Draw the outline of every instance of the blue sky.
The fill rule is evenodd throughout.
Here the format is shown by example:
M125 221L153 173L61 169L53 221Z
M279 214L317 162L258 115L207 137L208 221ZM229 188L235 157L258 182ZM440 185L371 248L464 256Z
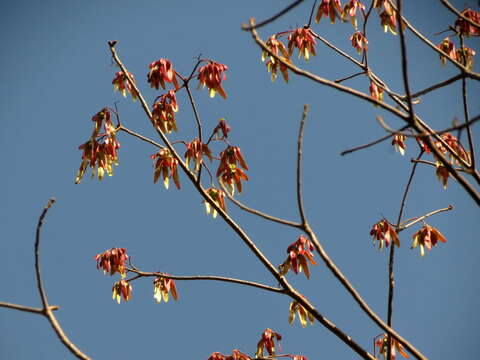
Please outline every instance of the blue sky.
M206 132L223 116L232 127L230 143L240 147L249 165L249 181L239 199L247 205L287 219L298 220L295 192L296 137L303 104L310 104L304 142L304 190L307 215L324 247L375 311L386 317L387 253L372 249L369 229L384 216L394 223L411 165L409 159L418 155L415 143L410 141L404 158L394 151L388 142L341 158L340 151L385 135L374 119L379 114L394 128L404 125L378 108L294 76L287 85L280 78L273 84L260 59L260 50L240 27L252 16L263 20L291 1L231 2L213 1L81 1L19 1L0 4L0 119L0 150L4 155L1 179L0 246L4 274L0 300L40 307L33 268L34 229L41 210L51 196L57 197L43 230L42 271L50 303L62 306L56 314L66 333L85 353L96 359L166 358L205 359L214 351L229 353L235 347L253 356L260 333L268 327L283 334L283 352L301 354L313 359L352 357L353 352L319 324L303 329L298 322L288 325L289 298L235 285L211 282L177 282L179 302L155 304L150 279L135 280L132 301L118 305L111 300L111 287L115 279L96 270L93 256L113 246L126 247L136 266L144 271L162 271L178 275L224 275L276 285L257 259L221 220L205 216L201 199L183 175L181 191L153 183L152 146L120 133L120 163L113 176L100 182L86 177L80 185L73 184L81 154L77 147L91 135L91 117L103 107L117 105L124 125L153 139L155 135L139 106L113 92L111 81L117 69L112 65L107 40L118 40L117 51L150 103L160 92L150 89L146 81L149 63L162 57L169 58L180 73L189 74L199 54L229 66L224 86L229 99L209 98L206 90L193 91ZM478 208L453 180L445 192L429 166L420 166L406 204L406 219L454 204L455 210L427 220L449 239L421 259L417 250L409 250L411 236L419 227L401 233L402 246L397 252L394 327L432 359L467 358L476 354L475 335L480 332L478 266ZM289 280L324 314L368 350L372 352L372 339L382 331L373 325L319 260L308 282L302 276L288 275ZM71 358L43 317L1 308L0 313L0 359ZM229 212L276 265L286 258L286 247L300 235L298 231L260 220L228 204ZM402 93L398 37L382 33L376 14L368 29L371 67L398 92ZM416 109L435 129L448 128L454 116L462 117L460 82L426 96ZM452 66L440 67L438 57L407 33L413 91L457 74ZM446 35L435 35L456 20L437 1L407 2L404 13L436 44ZM338 79L357 71L322 45L317 45L317 55L308 63L295 59L296 64L327 78ZM262 37L301 26L307 21L312 1L307 1L286 16L259 31ZM312 29L356 57L348 39L353 31L350 24L331 24L324 19ZM180 93L177 120L180 130L171 140L194 138L194 117L185 94ZM479 113L478 85L469 83L472 115ZM369 84L363 77L345 83L367 93ZM479 52L478 39L467 39L467 45ZM473 138L480 140L477 126Z

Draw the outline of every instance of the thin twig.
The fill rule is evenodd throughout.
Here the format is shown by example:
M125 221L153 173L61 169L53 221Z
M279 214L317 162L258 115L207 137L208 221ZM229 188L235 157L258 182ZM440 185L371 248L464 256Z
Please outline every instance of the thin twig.
M351 79L360 75L366 74L365 73L365 71L361 71L361 72L356 73L352 75L350 75L346 77L335 80L333 81L336 83L340 83L347 80Z
M436 210L426 214L403 226L399 228L398 232L399 231L402 231L427 218L438 213L448 211L453 210L453 205L449 205L448 207Z
M452 77L448 79L428 87L428 88L418 91L411 95L412 98L416 98L420 96L424 95L430 92L438 89L451 84L463 78L463 74L459 74L457 75Z
M254 29L262 27L274 21L291 10L302 2L304 1L302 0L297 0L278 13L267 19L255 25L255 24L249 26L245 24L243 25L242 26L242 30L246 31L250 31Z
M48 211L55 202L55 198L51 198L40 215L36 231L36 237L34 249L35 249L35 270L38 290L42 301L44 314L48 319L54 330L61 341L70 352L79 359L89 360L90 358L77 348L66 335L54 315L48 302L47 296L42 282L40 264L40 234L44 219Z
M305 103L304 107L299 130L297 146L297 170L296 174L297 192L297 197L298 207L302 225L305 226L306 222L307 222L304 209L302 193L302 149L304 133L304 128L305 122L308 112L308 105Z
M411 159L411 162L418 163L420 163L430 165L434 167L436 167L438 166L437 163L424 160L421 160ZM471 173L467 170L462 168L455 168L456 171L458 171L466 173Z
M146 142L151 144L159 148L163 149L166 148L162 145L154 141L129 129L122 125L118 128L116 129L122 131L123 131Z
M366 66L348 54L329 42L324 38L321 36L317 34L312 30L310 30L313 36L320 40L323 43L333 50L353 63L364 70L368 69L367 68Z
M307 28L310 28L313 17L314 12L317 2L317 0L315 0L313 6L312 6L309 18L309 20L307 24Z
M43 308L37 308L24 306L22 305L5 302L0 302L0 307L3 307L16 310L32 313L41 315L45 315L45 312ZM61 307L57 306L50 306L50 311L55 311L59 309Z

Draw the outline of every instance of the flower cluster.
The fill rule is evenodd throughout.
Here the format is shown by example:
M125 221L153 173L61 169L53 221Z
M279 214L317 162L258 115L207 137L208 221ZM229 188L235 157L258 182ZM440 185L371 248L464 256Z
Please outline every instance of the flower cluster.
M112 165L118 165L118 151L120 144L116 138L116 131L111 119L110 109L104 108L91 118L94 123L94 129L91 138L86 142L78 147L83 150L82 157L82 161L75 180L76 185L80 183L88 166L92 169L92 178L97 174L99 181L103 179L105 172L110 176L114 175ZM100 131L103 123L105 132L101 134Z
M359 9L364 13L365 9L365 5L358 0L351 0L347 3L346 3L343 9L341 17L342 21L346 21L347 16L349 17L352 24L355 29L358 27L357 22L356 14Z
M218 123L216 127L213 129L213 133L217 137L215 138L220 140L224 140L228 138L228 134L231 130L230 126L226 122L225 118L220 118ZM219 134L221 133L222 135Z
M186 164L188 168L191 159L195 163L194 170L197 173L203 161L203 155L206 155L211 161L213 158L211 152L208 146L201 142L198 138L186 144L188 150L185 152Z
M468 70L472 70L473 66L473 56L476 54L474 50L465 46L464 46L456 50L456 58L458 62L465 66Z
M475 54L474 50L463 45L461 48L456 49L455 44L447 37L436 47L448 55L452 59L459 62L463 65L470 71L473 67L473 57ZM446 56L441 54L440 57L441 65L444 66L446 62Z
M387 334L383 334L381 338L377 339L375 342L375 346L379 348L379 352L386 360L388 357L388 336ZM395 360L397 351L405 358L409 358L409 356L405 351L401 343L397 340L393 338L391 338L391 360Z
M378 249L382 249L389 246L392 241L398 247L400 247L400 244L397 232L390 223L386 220L381 220L372 227L370 234L373 238L373 243L375 246L375 241L379 241Z
M235 350L232 350L232 354L228 356L223 354L219 352L215 352L211 354L208 360L251 360L251 358L237 349L233 349Z
M265 348L270 356L275 355L275 339L280 342L281 338L282 338L280 334L268 328L262 333L262 336L260 340L257 345L257 349L256 356L258 358L262 358L264 355L264 348Z
M405 146L406 135L402 134L395 134L393 137L391 144L394 145L395 148L397 152L399 152L402 156L405 154L406 144Z
M425 252L425 248L431 250L433 246L437 245L438 241L445 243L446 239L437 229L430 226L426 224L412 236L413 240L411 247L413 249L419 246L420 248L420 253L423 258Z
M442 40L442 42L436 47L445 53L451 58L455 60L456 60L456 52L455 45L454 43L450 41L449 37L446 37L446 38ZM446 62L446 58L444 55L440 55L440 57L441 65L444 66Z
M358 54L361 55L363 51L367 51L368 49L368 41L365 36L361 32L357 31L349 38L351 42L353 47L357 50Z
M225 150L220 153L220 164L217 170L216 176L219 177L219 181L223 184L228 186L232 195L234 194L234 184L237 188L240 194L242 190L242 185L241 180L248 180L247 176L241 168L248 170L248 167L243 157L239 147L229 146Z
M472 24L463 18L459 17L455 23L455 27L458 32L462 35L468 36L480 36L480 26L476 26ZM480 13L470 8L466 8L460 13L465 17L477 24L480 24Z
M288 50L290 57L293 53L295 47L298 49L298 57L303 56L306 61L310 60L309 59L310 53L315 56L316 55L315 48L316 42L310 29L305 27L294 30L288 37Z
M375 84L372 80L369 88L371 97L379 101L383 101L383 89Z
M133 100L136 101L137 97L137 93L134 88L133 84L129 81L127 76L126 75L123 71L118 71L120 72L116 72L115 77L112 81L112 83L114 87L114 91L118 91L124 96L122 97L126 97L126 92L128 91L131 95ZM129 76L132 81L135 82L134 76L130 73L128 73Z
M313 315L309 312L299 303L295 300L293 300L290 305L289 316L289 324L292 324L295 318L295 314L298 313L299 318L301 325L305 328L308 324L309 321L312 326L314 322L314 318Z
M114 275L117 271L123 278L126 276L126 271L125 264L128 258L125 248L112 248L100 254L97 254L94 258L97 263L97 269L103 268L104 273L110 273L110 275Z
M175 112L177 112L178 108L175 91L170 89L166 94L163 95L154 103L152 111L152 119L157 127L164 133L170 133L173 131L177 131L175 116Z
M168 149L165 148L150 156L155 161L154 168L155 168L154 175L154 183L156 183L161 175L163 176L163 180L165 188L168 189L169 185L169 181L170 177L173 178L175 184L178 189L180 189L179 175L177 170L178 162Z
M317 265L313 258L314 254L313 253L314 247L312 243L309 239L302 235L301 235L297 240L288 246L287 250L288 256L284 263L279 266L280 272L284 276L291 268L296 275L303 270L308 280L310 276L310 271L308 265L308 260L313 265Z
M127 281L123 279L115 283L112 289L112 299L116 300L119 305L121 301L122 296L123 297L125 301L129 301L131 297L132 290L132 286Z
M170 292L172 296L176 301L178 298L178 296L175 283L173 279L170 279L162 277L158 277L154 279L154 297L157 303L161 302L163 297L164 302L168 302Z
M173 83L176 89L180 89L176 77L176 73L171 62L166 59L162 58L158 60L153 62L149 66L149 72L147 76L148 81L151 87L158 90L160 85L165 91L165 82Z
M396 35L397 17L396 12L393 8L388 0L374 0L373 6L379 14L381 22L381 26L384 28L384 32L390 31L393 35Z
M278 69L279 67L282 74L284 81L288 83L288 68L284 64L279 62L273 56L268 56L267 51L262 51L262 61L266 61L267 55L269 59L266 63L267 71L271 73L271 78L272 82L276 80ZM285 61L290 62L289 58L289 54L285 46L281 41L277 39L276 35L273 35L267 40L266 45L274 55L280 56L280 52L283 56Z
M210 97L213 98L217 92L226 100L227 96L221 84L222 80L226 80L226 76L224 72L228 70L228 66L213 61L209 61L209 63L199 69L198 75L199 85L203 85L203 87L207 87L210 91Z
M315 20L318 23L323 15L325 17L330 17L331 23L334 24L337 17L340 18L340 14L342 14L342 12L340 0L322 0L318 8Z
M210 188L206 190L206 192L212 199L215 204L224 211L227 212L226 208L225 197L226 195L224 191L220 189L216 189L215 187L210 187ZM209 202L205 200L204 201L206 209L206 213L208 214L212 213L213 218L216 218L217 214L217 210L213 208Z

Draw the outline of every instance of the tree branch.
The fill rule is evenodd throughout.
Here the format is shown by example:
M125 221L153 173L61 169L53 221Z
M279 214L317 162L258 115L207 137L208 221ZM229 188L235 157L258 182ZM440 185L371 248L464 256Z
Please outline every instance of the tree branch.
M308 105L305 103L300 125L298 137L297 156L297 170L296 174L297 192L297 196L298 208L301 220L303 228L307 222L306 218L303 204L302 189L302 149L304 132L304 128L305 122L308 112Z
M282 10L278 13L267 19L255 25L255 24L249 26L245 24L242 25L242 30L246 31L250 31L254 29L262 27L274 21L291 10L302 2L304 1L302 0L297 0Z
M45 312L43 308L37 308L24 306L22 305L5 302L0 302L0 307L3 307L16 310L32 313L41 315L45 315ZM55 311L59 309L61 307L57 306L50 306L50 311Z

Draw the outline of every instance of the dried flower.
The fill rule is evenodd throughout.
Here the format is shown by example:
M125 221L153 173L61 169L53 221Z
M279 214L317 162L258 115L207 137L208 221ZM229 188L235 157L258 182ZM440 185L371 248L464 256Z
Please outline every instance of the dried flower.
M437 48L446 53L451 59L456 60L457 60L457 55L454 43L450 41L449 37L446 37L438 46L437 44ZM440 55L441 65L444 66L446 62L446 58L444 55Z
M129 301L131 297L132 290L132 286L127 281L123 279L115 283L112 289L113 294L112 295L112 299L116 300L119 305L121 301L122 296L123 297L125 301Z
M172 177L177 188L180 189L180 185L178 173L177 168L178 162L168 149L164 148L159 151L158 153L151 155L151 159L155 160L154 183L156 183L161 175L163 176L163 180L165 188L168 189L169 185L169 178Z
M268 328L262 333L262 336L260 340L257 345L257 348L256 357L259 358L263 357L264 352L264 348L265 348L270 356L275 355L275 340L280 341L282 337L281 336L281 335Z
M128 90L132 97L133 101L136 101L137 97L137 94L134 88L123 71L118 71L120 72L116 72L115 77L112 81L112 83L114 87L114 91L118 91L124 96L122 97L126 97L126 91ZM131 78L134 83L135 81L134 76L130 73L128 73L129 77Z
M315 20L318 24L323 14L324 17L330 17L331 23L334 24L335 22L335 17L340 18L340 14L342 14L342 12L340 0L322 0L321 4L319 6L316 16Z
M165 94L163 95L154 103L152 113L152 119L157 127L164 133L170 133L173 131L177 131L176 121L175 118L175 114L178 110L178 106L176 98L175 90L170 90Z
M420 247L420 253L423 258L425 252L425 248L431 250L433 246L437 245L438 241L445 243L447 240L437 229L430 226L425 223L423 224L425 225L412 236L413 240L411 247L412 250L418 246Z
M309 28L298 28L289 35L288 40L288 49L290 57L293 54L294 48L298 48L298 55L299 59L302 55L307 62L309 59L310 53L315 56L316 55L315 48L316 42L314 37L312 33Z
M159 304L161 302L163 297L164 302L169 302L169 294L171 293L172 297L177 301L178 297L175 283L173 279L166 278L162 277L158 277L154 279L154 297Z
M214 128L213 133L216 134L217 139L223 140L228 138L228 134L231 130L230 126L227 123L225 119L226 118L220 118L219 121L218 125ZM222 136L220 136L220 131L222 134Z
M313 324L315 319L314 319L313 315L309 312L299 303L295 300L293 300L290 305L289 316L289 324L292 324L295 318L295 313L298 313L299 319L301 323L302 327L304 327L305 328L308 324L309 321L312 326Z
M307 278L311 277L310 276L310 271L308 267L308 260L313 265L317 265L313 258L314 254L313 253L314 247L312 243L309 239L302 235L296 240L296 241L289 245L287 249L288 256L284 263L279 266L281 275L285 275L291 268L296 275L303 270Z
M226 76L224 72L228 70L228 66L213 61L209 61L209 63L199 69L198 78L199 82L199 86L202 85L207 87L210 91L209 93L211 98L215 96L217 92L226 100L227 96L221 84L222 80L226 80Z
M212 199L215 204L225 212L227 211L226 207L225 198L226 195L224 191L220 189L216 189L215 187L210 187L210 188L206 190L206 192ZM212 213L213 218L216 218L217 214L217 210L213 208L209 202L205 200L204 201L207 215L211 213Z
M173 83L176 89L180 89L176 78L176 74L172 64L169 60L162 58L152 63L149 66L149 72L147 76L148 81L152 87L158 90L160 85L165 89L165 82Z
M357 51L359 55L361 55L363 51L367 51L368 49L368 41L364 35L360 32L356 31L350 38L352 45Z
M128 258L125 248L111 248L103 253L97 254L94 258L97 263L97 269L103 268L104 273L110 273L110 275L114 275L117 271L124 279L126 275L126 271L125 264Z
M456 59L462 64L469 70L472 70L473 66L473 56L475 55L475 51L472 49L465 46L462 47L456 50Z
M198 172L203 161L203 155L206 155L211 161L213 158L211 152L207 145L203 143L198 139L194 139L194 140L186 144L187 148L185 154L187 169L189 166L190 160L193 160L194 164L195 164L194 169L195 172Z
M392 337L391 340L391 360L395 360L397 350L404 358L409 358L409 356L405 351L401 343L396 340L396 339ZM388 336L387 334L383 334L383 336L375 341L375 346L379 348L379 351L385 359L387 359L388 345Z
M375 246L375 241L379 241L379 245L378 248L381 249L390 245L391 241L398 247L400 247L400 243L398 237L398 235L396 231L387 220L381 220L372 227L370 234L373 238L373 243Z

